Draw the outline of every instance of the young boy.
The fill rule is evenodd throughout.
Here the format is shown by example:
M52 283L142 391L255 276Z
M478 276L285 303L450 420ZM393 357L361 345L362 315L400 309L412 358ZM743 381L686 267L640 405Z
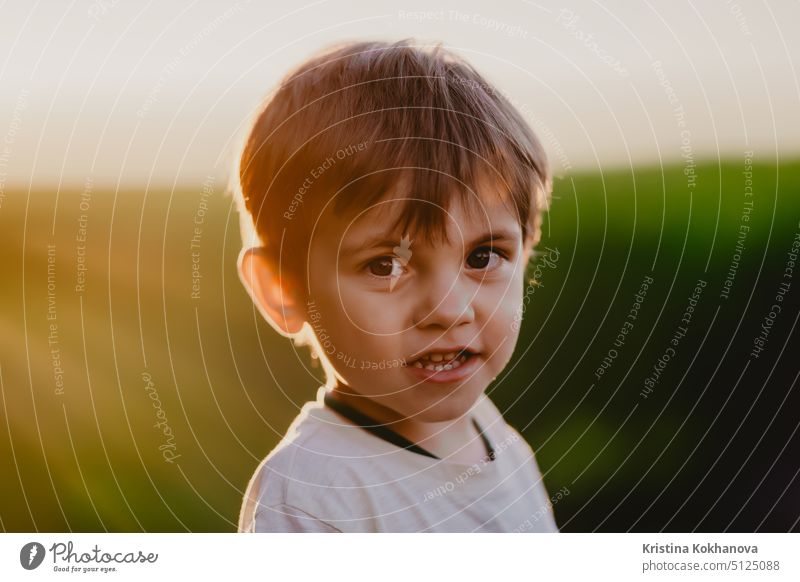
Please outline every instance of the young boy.
M544 150L518 112L469 65L439 47L427 48L403 43L350 43L317 56L289 75L270 97L252 127L240 161L244 247L239 261L240 277L264 317L281 334L312 348L328 377L314 401L306 403L278 446L260 464L248 486L240 516L239 531L298 532L429 532L558 531L534 453L483 392L509 362L518 337L525 269L537 240L551 185Z

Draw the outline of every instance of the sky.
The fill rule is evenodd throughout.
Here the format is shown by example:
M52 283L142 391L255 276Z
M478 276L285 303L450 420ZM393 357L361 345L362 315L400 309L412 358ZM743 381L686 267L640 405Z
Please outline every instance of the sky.
M535 2L525 0L400 2L355 0L258 2L89 0L25 2L14 0L4 3L0 29L0 188L79 187L87 183L123 188L192 186L210 180L225 182L249 124L265 96L286 72L320 49L343 40L415 38L421 42L439 42L468 59L517 106L542 140L556 176L579 170L674 162L689 154L696 159L742 158L750 151L757 161L800 155L800 62L800 39L793 29L800 20L800 2L717 1L701 2L595 2L591 1Z

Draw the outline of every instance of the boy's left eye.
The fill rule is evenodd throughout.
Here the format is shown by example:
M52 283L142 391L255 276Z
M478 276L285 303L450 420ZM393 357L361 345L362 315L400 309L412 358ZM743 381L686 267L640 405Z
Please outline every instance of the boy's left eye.
M473 269L488 270L495 268L504 257L497 251L490 247L480 247L471 253L467 259L468 266Z

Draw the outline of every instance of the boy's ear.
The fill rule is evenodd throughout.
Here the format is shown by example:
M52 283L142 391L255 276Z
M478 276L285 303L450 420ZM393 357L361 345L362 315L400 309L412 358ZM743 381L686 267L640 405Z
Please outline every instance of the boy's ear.
M285 336L290 337L300 332L306 319L306 313L301 302L302 298L293 282L286 273L282 274L272 260L258 247L242 249L238 259L238 268L240 279L263 316L278 332Z

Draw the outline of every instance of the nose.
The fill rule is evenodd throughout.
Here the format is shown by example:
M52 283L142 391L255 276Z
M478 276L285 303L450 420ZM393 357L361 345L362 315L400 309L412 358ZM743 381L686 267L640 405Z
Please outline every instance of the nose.
M440 269L435 273L431 273L421 281L419 292L419 301L416 308L414 320L415 325L422 328L433 327L439 327L445 329L473 322L475 318L473 303L477 288L464 279L460 270L456 269Z

